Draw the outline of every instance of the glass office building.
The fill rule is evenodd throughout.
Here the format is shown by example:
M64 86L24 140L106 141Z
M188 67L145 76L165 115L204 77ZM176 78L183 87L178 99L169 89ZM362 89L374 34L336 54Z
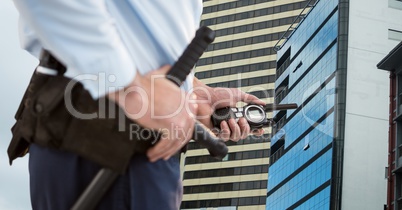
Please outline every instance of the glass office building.
M307 15L302 15L303 20L297 26L289 28L295 30L287 36L282 37L276 46L277 53L277 68L275 86L275 104L298 103L299 109L275 112L273 117L278 121L272 131L270 162L268 178L266 210L302 209L386 209L386 183L388 115L387 111L389 80L387 75L376 70L376 62L395 45L395 32L401 29L396 20L400 20L402 14L390 8L387 4L395 5L396 1L369 1L317 0ZM392 27L392 33L387 34Z
M288 40L282 46L278 42L278 54L276 88L276 103L280 104L287 103L297 103L300 108L293 110L281 111L275 114L278 122L273 129L273 137L271 141L271 150L267 202L266 209L329 209L330 190L333 159L334 119L337 60L338 22L338 0L327 0L318 2Z

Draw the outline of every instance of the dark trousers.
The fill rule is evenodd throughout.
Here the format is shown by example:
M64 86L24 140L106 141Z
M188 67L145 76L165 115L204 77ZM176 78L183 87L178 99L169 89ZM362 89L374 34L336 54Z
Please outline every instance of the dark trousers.
M179 209L182 196L182 186L180 178L179 162L178 158L173 157L166 161L161 160L154 163L150 163L145 155L138 155L133 157L127 173L119 177L111 189L102 200L97 209L102 210L174 210ZM74 203L95 175L101 169L98 165L77 156L71 153L45 148L32 144L30 148L29 162L30 182L31 203L34 210L59 210L70 209Z

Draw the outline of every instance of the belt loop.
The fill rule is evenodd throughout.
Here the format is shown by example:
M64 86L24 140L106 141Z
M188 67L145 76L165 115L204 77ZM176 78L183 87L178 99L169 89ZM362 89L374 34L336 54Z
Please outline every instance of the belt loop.
M40 56L40 61L39 65L46 68L52 69L57 71L60 76L64 74L66 71L66 67L60 62L47 50L43 49Z

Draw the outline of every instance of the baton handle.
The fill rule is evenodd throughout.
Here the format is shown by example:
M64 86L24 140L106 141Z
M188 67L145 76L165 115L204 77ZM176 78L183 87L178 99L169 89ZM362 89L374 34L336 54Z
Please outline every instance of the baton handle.
M195 36L179 58L171 68L167 74L167 78L179 86L184 82L186 78L191 72L193 68L203 53L207 48L209 44L213 42L215 37L215 32L206 26L201 26L197 31Z
M102 168L96 175L94 178L85 190L80 196L71 209L72 210L93 210L99 203L99 202L104 195L111 187L111 186L115 181L119 175L117 172L107 168Z
M212 135L203 124L196 120L194 129L193 138L196 142L205 147L209 152L210 156L211 156L218 160L222 160L227 154L228 153L228 149L224 141L215 137L213 133Z
M215 32L206 26L203 26L198 29L194 38L191 42L187 47L181 56L168 72L166 76L172 82L179 86L184 82L186 78L191 72L196 63L199 59L210 43L214 41L215 36ZM206 148L209 152L211 156L217 159L221 160L228 154L228 149L224 141L213 136L203 124L196 120L194 131L192 138L198 143Z

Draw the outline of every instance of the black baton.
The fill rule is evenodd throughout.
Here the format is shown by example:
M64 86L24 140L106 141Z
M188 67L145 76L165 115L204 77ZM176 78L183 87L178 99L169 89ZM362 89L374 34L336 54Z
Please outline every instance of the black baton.
M204 26L197 30L196 35L178 60L172 67L167 74L167 78L179 86L183 83L187 76L192 70L196 63L211 42L212 43L215 37L215 32ZM90 210L95 209L101 199L117 178L119 174L111 169L106 168L102 168L84 191L71 209L74 210ZM196 142L207 148L211 156L217 159L222 159L228 154L228 149L223 140L214 137L202 123L196 121L194 129L193 138Z

